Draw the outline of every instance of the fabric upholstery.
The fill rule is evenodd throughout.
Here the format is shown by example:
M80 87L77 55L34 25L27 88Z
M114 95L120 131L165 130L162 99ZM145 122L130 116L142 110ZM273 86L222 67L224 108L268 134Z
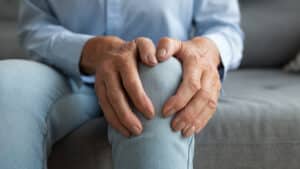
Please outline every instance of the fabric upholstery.
M299 168L300 148L300 136L299 132L300 116L300 76L298 75L285 73L279 70L271 70L243 70L230 74L225 84L225 97L221 101L218 112L214 118L197 140L198 146L196 156L199 160L196 166L209 169L222 168L233 168L252 169L263 168L282 169L286 168L293 169Z
M15 20L17 19L18 9L19 0L0 0L0 21L7 20L5 21L10 20Z
M300 76L298 75L285 73L279 70L272 69L268 70L250 69L230 73L227 78L224 85L225 95L221 98L219 107L217 113L204 130L196 139L196 148L194 165L195 169L231 169L233 168L246 169L271 168L276 169L297 169L299 165L298 159L300 158L300 134L299 130L300 118ZM90 164L83 168L87 169L98 168L110 169L111 157L110 147L106 139L106 132L100 132L105 129L99 129L103 122L97 119L85 125L79 130L73 133L57 144L51 157L49 163L50 169L80 169L80 163ZM82 159L81 161L74 159Z
M16 22L8 21L2 21L1 19L0 24L0 59L9 58L27 58L25 52L21 48L19 45L18 36L17 38Z
M300 51L294 60L293 60L288 64L284 67L284 70L290 72L296 72L294 73L299 72L300 72Z
M21 48L19 44L17 33L17 22L18 8L19 0L0 0L0 59L13 58L27 58L25 52Z
M242 20L242 27L246 34L245 45L244 58L242 62L242 67L281 67L294 57L298 51L300 42L300 19L299 21L300 12L299 8L300 4L300 0L241 0Z

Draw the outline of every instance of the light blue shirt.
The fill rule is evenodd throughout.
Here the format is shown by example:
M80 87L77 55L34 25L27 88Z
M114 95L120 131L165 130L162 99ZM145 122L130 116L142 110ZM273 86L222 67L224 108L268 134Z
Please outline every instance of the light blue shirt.
M203 36L209 38L214 41L220 52L222 62L225 72L230 69L237 68L241 60L243 47L243 34L239 26L240 20L240 12L237 0L134 0L22 0L20 13L19 32L21 43L28 52L30 56L49 65L53 66L68 76L75 78L80 79L79 63L82 49L87 40L95 36L114 35L129 41L141 36L151 38L156 44L160 38L167 36L181 40L187 40L195 36ZM87 82L92 82L94 79L82 78Z

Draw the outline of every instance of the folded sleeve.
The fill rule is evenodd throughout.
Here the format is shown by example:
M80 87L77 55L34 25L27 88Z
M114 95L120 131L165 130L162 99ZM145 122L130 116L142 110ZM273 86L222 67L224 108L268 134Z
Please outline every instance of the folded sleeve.
M19 28L19 36L21 44L25 49L30 56L35 59L56 68L66 75L77 80L81 80L81 76L79 68L79 65L82 49L84 45L88 39L93 37L90 35L82 34L73 32L60 25L57 19L51 10L47 1L45 0L23 0L19 2L21 2L18 28Z
M221 58L222 65L220 67L221 76L225 76L227 71L238 67L242 58L243 45L244 35L240 27L240 14L239 5L237 0L196 0L194 12L195 34L197 36L202 36L211 39L216 45L219 50Z

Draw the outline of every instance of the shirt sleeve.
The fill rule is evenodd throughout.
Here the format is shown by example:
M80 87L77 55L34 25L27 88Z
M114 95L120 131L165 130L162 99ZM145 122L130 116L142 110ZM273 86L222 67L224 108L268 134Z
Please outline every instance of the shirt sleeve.
M196 0L194 12L195 34L197 36L202 36L210 39L215 43L219 50L221 58L222 65L220 67L220 73L223 78L228 70L237 68L239 65L242 58L243 44L244 35L240 27L240 14L239 5L237 0Z
M80 75L79 65L82 49L84 45L88 39L93 37L89 35L72 32L61 25L51 10L47 1L45 0L22 0L20 7L20 14L18 28L19 26L19 36L21 44L25 49L30 56L35 59L39 61L43 62L56 68L62 72L66 75L77 80L81 80Z

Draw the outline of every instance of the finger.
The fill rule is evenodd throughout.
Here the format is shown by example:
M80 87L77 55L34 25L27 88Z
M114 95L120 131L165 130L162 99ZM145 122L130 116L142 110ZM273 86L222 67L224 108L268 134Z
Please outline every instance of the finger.
M208 122L212 117L216 111L217 107L218 99L220 95L220 88L218 83L217 82L214 86L214 88L212 94L212 101L216 103L213 107L208 104L205 108L195 119L197 119L195 123L196 129L196 133L198 133L206 126Z
M195 125L196 126L195 133L198 133L196 134L200 133L201 130L206 126L208 122L212 117L214 115L215 109L213 109L207 106L201 113L195 122L194 126Z
M157 64L157 60L155 55L156 51L156 48L152 40L148 38L142 37L140 37L135 40L139 53L140 58L143 63L150 66L153 66Z
M175 131L178 131L183 129L190 124L193 123L198 114L207 106L209 100L208 93L203 91L204 90L200 90L193 98L184 109L179 112L172 122L172 126ZM183 124L186 124L186 126L181 125Z
M216 70L209 70L211 71L206 71L204 72L201 80L202 88L205 91L211 91L213 92L217 91L219 94L219 92L221 88L221 83L218 71ZM217 104L217 102L213 96L212 95L209 102L209 106L212 108L216 108Z
M183 79L175 95L170 98L165 104L163 108L163 115L166 117L171 115L177 112L187 105L187 104L198 91L201 87L201 83L200 81L202 73L202 70L198 68L198 65L192 60L188 59L185 61L183 61Z
M122 80L123 85L127 93L135 106L139 111L143 113L146 118L151 119L154 117L155 113L154 107L151 100L150 99L145 92L142 83L140 79L135 61L130 61L133 63L124 64L122 68L120 69L120 73Z
M189 137L192 136L195 132L195 126L193 125L191 125L187 127L182 131L182 135L185 137Z
M166 60L173 55L175 55L180 51L182 46L182 42L180 40L172 39L173 38L163 37L165 38L160 39L157 46L157 53L156 55L159 61L164 61Z
M140 121L132 111L129 106L128 102L120 83L119 84L120 80L117 75L111 75L107 77L106 76L105 87L107 92L107 96L111 104L113 109L116 113L121 123L130 131L135 135L137 135L141 134L142 130L142 125Z
M110 126L115 129L119 132L126 137L128 137L130 136L130 132L124 127L116 115L107 98L107 96L104 84L102 82L98 82L100 83L95 84L95 87L96 93L99 99L99 103L104 113L105 118L107 121Z

